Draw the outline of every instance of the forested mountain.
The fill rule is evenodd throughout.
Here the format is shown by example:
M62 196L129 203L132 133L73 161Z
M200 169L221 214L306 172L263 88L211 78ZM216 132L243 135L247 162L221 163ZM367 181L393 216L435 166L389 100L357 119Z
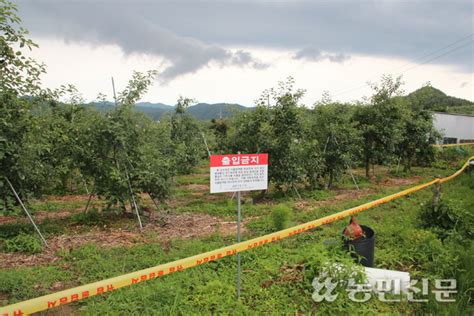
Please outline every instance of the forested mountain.
M190 106L187 110L187 112L199 120L208 120L221 117L230 117L236 112L251 110L254 109L237 104L217 103L215 104L200 103ZM140 102L135 105L136 111L142 112L150 116L155 120L159 120L166 113L172 113L175 108L175 106L160 103ZM110 102L102 102L100 103L92 103L88 104L95 107L100 110L108 110L114 107L114 103Z
M187 111L196 118L200 120L206 120L214 118L224 117L228 117L232 116L236 112L252 110L253 108L246 107L238 104L232 104L220 103L214 104L200 103L193 106L190 106Z
M449 96L440 90L430 86L425 86L410 93L402 98L407 98L412 105L438 112L442 112L462 114L474 114L474 103L468 100ZM188 107L187 112L199 120L208 120L221 117L225 118L230 117L237 112L253 110L253 107L247 107L237 104L217 103L213 104L205 103L199 103ZM175 107L174 105L169 105L161 103L140 102L135 105L135 110L146 114L155 120L160 120L165 113L172 113ZM108 110L114 107L114 103L108 101L100 103L90 103L89 106L94 106L100 110Z

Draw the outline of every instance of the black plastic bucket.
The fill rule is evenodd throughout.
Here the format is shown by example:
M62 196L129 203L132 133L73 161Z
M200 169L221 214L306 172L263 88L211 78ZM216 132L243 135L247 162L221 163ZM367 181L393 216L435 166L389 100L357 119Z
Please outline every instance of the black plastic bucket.
M349 240L343 233L344 243L344 248L351 252L352 257L360 264L366 267L374 267L375 237L375 232L369 227L360 224L365 236L357 240Z

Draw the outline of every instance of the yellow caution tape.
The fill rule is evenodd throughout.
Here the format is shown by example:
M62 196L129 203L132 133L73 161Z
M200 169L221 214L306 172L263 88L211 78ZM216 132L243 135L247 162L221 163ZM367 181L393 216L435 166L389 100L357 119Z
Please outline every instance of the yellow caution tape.
M455 173L449 177L433 180L427 183L421 184L382 198L318 219L286 229L232 245L168 263L96 282L43 296L14 304L6 306L0 309L0 315L6 316L15 315L24 315L46 310L93 296L112 291L127 286L154 279L186 269L251 249L313 229L319 226L327 224L391 201L412 193L423 189L437 183L443 183L456 177L460 174L469 166L469 162L474 159L474 155Z
M467 143L463 143L447 144L436 144L432 146L436 147L454 147L459 146L474 145L474 142L471 142Z

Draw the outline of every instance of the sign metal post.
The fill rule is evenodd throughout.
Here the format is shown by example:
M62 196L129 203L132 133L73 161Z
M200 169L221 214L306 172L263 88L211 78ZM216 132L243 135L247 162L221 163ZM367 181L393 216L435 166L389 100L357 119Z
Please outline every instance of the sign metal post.
M237 243L241 242L241 192L237 190ZM237 298L240 298L241 284L241 256L240 252L238 253L237 254Z
M237 198L237 242L241 242L241 191L264 190L268 189L268 154L239 154L221 155L210 155L210 193L230 192L234 192ZM236 292L237 298L240 298L241 290L241 255L237 252L237 265Z

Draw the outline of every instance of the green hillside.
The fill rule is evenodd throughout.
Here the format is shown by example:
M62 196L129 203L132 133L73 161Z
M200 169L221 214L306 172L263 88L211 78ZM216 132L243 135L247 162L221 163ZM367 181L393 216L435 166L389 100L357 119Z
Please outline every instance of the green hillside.
M430 86L425 86L411 93L406 96L412 105L416 106L420 106L427 109L438 112L443 112L461 114L474 114L474 103L468 100L463 99L449 96L440 90Z

